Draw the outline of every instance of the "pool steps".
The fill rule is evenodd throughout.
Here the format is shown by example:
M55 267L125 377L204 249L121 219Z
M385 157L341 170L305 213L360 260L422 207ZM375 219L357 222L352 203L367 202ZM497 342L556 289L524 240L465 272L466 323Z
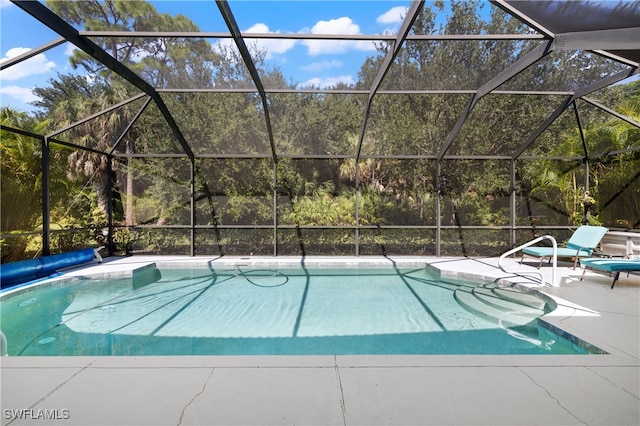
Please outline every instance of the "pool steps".
M534 295L520 292L492 283L488 283L481 287L474 286L466 287L456 283L450 283L445 280L440 284L449 287L454 291L454 297L463 308L485 319L496 323L500 322L508 326L518 326L530 323L546 313L546 302ZM120 271L123 277L131 276L133 288L138 288L160 280L160 273L157 262L150 262L143 265L136 266L129 270ZM270 265L263 262L255 264L248 259L240 259L231 264L225 264L216 266L229 266L234 270L240 267L265 267ZM433 272L437 271L438 275L447 275L441 269L428 265L415 264L415 266L425 267ZM194 263L189 262L183 265L170 264L171 267L195 267ZM289 265L274 262L273 267L285 268ZM291 266L299 266L299 262L290 264ZM170 265L164 265L160 261L160 267L167 267ZM108 275L114 277L112 270ZM331 266L323 263L324 267ZM317 266L311 263L310 267Z
M504 299L512 301L512 302L525 304L539 309L544 309L548 304L543 300L539 297L529 293L524 293L520 291L514 291L512 288L496 286L492 290L493 293L497 293Z
M347 262L335 262L320 258L298 259L263 259L245 258L155 259L151 260L127 258L125 262L115 264L108 260L104 263L66 270L62 276L47 280L39 285L54 285L61 279L85 279L89 276L97 278L131 278L133 287L141 287L159 280L162 268L172 269L208 267L213 271L225 270L229 272L235 267L277 268L300 267L301 264L309 268L323 267L330 268L347 265L367 267L388 267L390 263L399 268L425 268L442 279L438 285L454 291L459 290L457 296L464 308L477 314L479 309L485 319L495 322L504 327L512 327L515 334L520 327L537 327L542 334L547 330L551 335L569 342L578 348L595 353L607 353L571 335L558 337L558 330L546 319L550 309L551 315L562 316L569 307L565 308L561 302L537 290L539 284L533 283L525 277L502 273L486 273L492 265L482 259L474 261L473 267L461 270L447 267L453 259L432 259L431 262L418 258L394 260L386 259L382 262L357 259ZM532 311L538 310L535 314L535 323L528 313L515 319L509 312L523 311L523 307ZM473 290L478 285L464 285L464 280L486 283ZM529 291L532 293L513 292L513 289ZM0 293L11 293L14 289L8 290ZM541 306L546 305L546 310Z
M497 293L492 291L497 287L493 284L487 284L483 286L469 289L463 287L459 288L454 291L454 297L458 304L466 310L484 319L494 323L498 323L509 327L526 325L536 320L545 313L544 302L541 301L543 306L538 303L532 304L529 300L525 301L516 301L503 298Z
M134 289L140 288L147 285L158 281L161 277L160 271L155 263L153 263L131 270L132 285Z
M470 292L477 299L482 302L500 310L509 311L517 310L521 312L532 313L538 315L545 310L546 303L537 297L532 295L530 300L523 298L509 297L505 296L500 287L493 284L475 288Z

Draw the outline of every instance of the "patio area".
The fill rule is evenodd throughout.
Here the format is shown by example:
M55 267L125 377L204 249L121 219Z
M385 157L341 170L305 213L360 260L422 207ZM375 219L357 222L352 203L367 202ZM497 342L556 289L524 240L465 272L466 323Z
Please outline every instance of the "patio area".
M603 224L611 240L602 240L600 253L617 257L638 257L637 244L631 240L640 228L640 1L2 1L2 84L12 89L1 100L2 264L69 252L81 247L104 247L104 261L65 270L62 277L107 276L104 288L82 283L113 296L117 292L114 277L129 291L155 264L178 268L191 262L226 268L233 284L240 266L407 264L425 274L529 288L557 306L538 322L519 324L561 343L563 337L579 346L597 348L597 355L463 355L458 353L498 353L496 340L519 333L505 317L523 312L498 303L483 311L467 305L462 320L458 306L440 308L465 325L500 311L491 324L500 336L472 332L473 339L491 346L484 352L458 334L439 348L460 355L387 355L392 347L408 354L411 343L421 350L433 347L414 337L416 316L408 315L410 331L392 332L404 339L376 344L383 356L358 341L352 347L367 355L231 355L256 345L241 343L237 352L195 354L193 343L165 345L185 352L157 352L149 340L158 328L136 334L123 328L141 325L124 319L118 327L99 329L99 317L84 321L96 345L45 334L71 330L61 312L84 320L99 309L116 312L115 296L76 310L67 309L74 296L43 298L25 310L3 310L10 355L0 357L0 425L255 425L255 424L374 425L640 425L640 273L623 274L611 290L612 277L589 270L581 281L582 270L564 261L554 275L549 265L540 268L547 286L533 280L537 262L507 257L501 269L497 257L537 236L553 235L564 246L581 224ZM274 330L268 319L283 319L280 310L258 319L251 316L259 303L274 306L273 294L214 301L170 298L177 280L143 299L181 310L184 327L170 336L181 338L213 334L214 324L227 333L238 322ZM389 299L371 285L366 288L379 303L369 318L357 311L353 317L366 324L389 324L409 311L403 299L390 309ZM343 287L317 304L341 325L350 323L335 314L335 301L356 307ZM16 356L30 345L92 356ZM239 308L232 323L204 315L221 307ZM139 318L151 317L161 309L150 305L126 305ZM118 335L141 337L140 353ZM14 107L14 96L29 100L27 110ZM517 341L531 348L535 339L522 333ZM219 274L206 271L204 281L218 284ZM120 347L127 356L98 356ZM289 316L296 331L302 309ZM353 337L356 333L327 332L330 337ZM46 331L33 332L47 313ZM483 292L469 284L469 300ZM423 283L443 285L430 275Z
M611 277L588 271L583 281L578 280L583 272L563 265L558 270L560 287L536 287L555 301L559 308L544 318L552 325L606 351L608 355L583 355L479 356L475 355L375 356L261 356L107 357L2 357L2 424L128 425L304 424L356 425L361 424L470 425L638 425L640 417L640 276L623 274L614 289L610 289ZM441 270L443 275L472 277L476 275L530 285L527 279L502 272L495 258L472 259L404 258L392 259L399 262L426 262ZM125 270L147 262L170 258L136 256L109 260L89 267L94 270ZM507 259L507 268L523 269L514 259ZM353 259L354 261L390 261L386 257ZM304 262L330 262L331 258L307 258ZM542 271L548 280L551 268L543 267ZM275 258L251 259L268 263ZM220 258L214 261L237 261L232 258ZM195 260L186 256L181 262Z

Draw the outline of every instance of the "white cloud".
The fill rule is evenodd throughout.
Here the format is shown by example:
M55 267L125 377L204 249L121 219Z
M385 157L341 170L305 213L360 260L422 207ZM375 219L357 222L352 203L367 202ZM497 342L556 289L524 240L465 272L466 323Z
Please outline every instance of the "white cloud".
M0 71L0 79L5 81L22 79L23 78L39 74L46 74L57 66L53 61L49 61L44 54L41 53L21 62L15 64L10 67ZM0 62L16 57L31 50L28 48L17 47L8 50L5 56Z
M347 75L345 76L332 77L322 78L313 78L309 80L305 83L300 86L304 87L311 87L323 89L334 86L339 83L354 84L355 82L352 76Z
M367 51L372 51L376 49L372 41L337 40L306 40L302 42L307 48L310 55L315 56L323 54L338 54L345 53L352 50ZM354 35L361 34L359 26L346 16L328 21L318 21L311 29L311 34L337 34Z
M225 55L229 52L237 52L234 41L231 39L221 39L213 43L211 48L213 52L221 55ZM231 59L230 57L226 59Z
M11 98L26 104L33 102L40 99L40 98L33 94L31 88L28 88L16 86L4 86L0 88L0 92L3 96L7 96Z
M309 55L316 56L324 54L340 54L355 50L360 51L375 51L374 42L362 40L306 40L300 41L293 39L283 39L245 38L245 42L250 51L265 51L267 60L272 59L276 55L282 55L294 48L297 43L303 44L307 49ZM359 26L348 16L326 21L319 21L311 28L305 28L299 31L300 34L328 34L333 35L337 34L354 35L362 34ZM244 34L281 34L280 30L272 31L265 23L257 23L242 31ZM223 39L216 42L213 46L214 52L223 53L230 49L235 50L235 45L232 39ZM406 8L402 8L406 13Z
M250 52L266 51L266 59L272 59L275 54L282 55L293 48L297 41L290 39L262 39L245 38L245 43ZM229 50L236 51L237 49L232 39L222 39L213 44L213 50L218 53L223 53ZM270 31L268 25L261 23L257 23L246 30L242 31L244 33L267 34L279 34L281 31Z
M398 24L402 23L403 19L407 15L408 9L407 7L400 6L394 7L383 14L377 17L376 21L381 24L387 25L392 24Z
M145 58L152 57L152 53L143 49L133 49L127 59L135 63L139 63L143 61Z
M284 54L295 46L297 40L287 39L256 39L246 38L245 43L249 46L260 51L266 51L266 58L271 59L276 54ZM273 33L278 34L280 31L271 32L266 24L258 23L244 31L247 33L252 33L269 34Z
M13 4L8 0L0 0L0 8L5 8L10 6Z
M334 68L339 68L343 66L343 63L340 61L333 59L334 60L329 60L318 62L314 62L305 66L299 68L304 71L314 72L317 72Z
M74 51L78 49L77 48L74 44L70 43L67 43L67 45L65 48L65 50L64 55L70 57L74 55Z
M339 34L343 33L348 34L359 34L360 30L359 26L352 21L350 17L340 17L342 18L332 19L328 21L318 21L311 29L312 34Z

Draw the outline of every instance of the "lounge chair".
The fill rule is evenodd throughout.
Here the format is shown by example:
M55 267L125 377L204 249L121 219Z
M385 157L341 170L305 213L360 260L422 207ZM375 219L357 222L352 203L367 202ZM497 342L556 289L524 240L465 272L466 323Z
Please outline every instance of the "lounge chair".
M578 262L580 258L590 257L602 238L607 233L608 229L604 227L584 225L577 228L564 247L557 247L557 257L574 258L574 263L573 270L577 267ZM528 246L522 249L522 256L521 263L525 255L540 258L540 267L545 258L551 259L553 255L553 247Z
M611 273L615 272L614 279L611 288L613 288L620 275L620 272L625 271L629 272L632 271L640 271L640 259L599 259L593 258L591 259L581 259L580 262L584 269L583 273L580 279L582 281L586 272L587 268L595 269Z

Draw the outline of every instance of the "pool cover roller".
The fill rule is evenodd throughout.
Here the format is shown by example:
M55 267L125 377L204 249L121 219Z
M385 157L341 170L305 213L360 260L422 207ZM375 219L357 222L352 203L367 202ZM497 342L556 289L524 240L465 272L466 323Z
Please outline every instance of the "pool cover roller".
M0 287L3 288L41 278L47 277L60 269L93 261L96 254L93 248L87 248L64 253L46 256L34 259L23 260L0 265Z

